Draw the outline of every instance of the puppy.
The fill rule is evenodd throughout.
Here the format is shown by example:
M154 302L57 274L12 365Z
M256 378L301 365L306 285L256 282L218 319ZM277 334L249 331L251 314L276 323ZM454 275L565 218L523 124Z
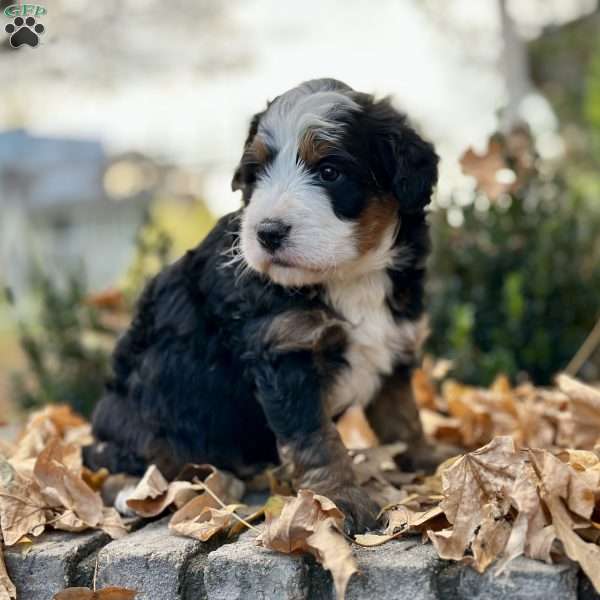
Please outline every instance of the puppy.
M221 219L204 241L153 279L142 294L133 322L116 347L113 365L114 375L95 411L93 429L97 442L85 450L87 466L140 475L151 462L170 478L186 463L209 463L239 472L249 465L273 462L279 457L293 465L296 485L329 496L346 513L348 531L362 530L372 525L378 508L356 485L348 456L332 421L353 404L366 409L382 442L405 438L416 457L424 446L418 416L410 392L410 374L422 335L423 291L428 238L425 210L436 182L438 158L431 144L421 139L389 102L356 91L334 79L308 81L274 99L264 111L254 116L232 187L242 192L243 207Z

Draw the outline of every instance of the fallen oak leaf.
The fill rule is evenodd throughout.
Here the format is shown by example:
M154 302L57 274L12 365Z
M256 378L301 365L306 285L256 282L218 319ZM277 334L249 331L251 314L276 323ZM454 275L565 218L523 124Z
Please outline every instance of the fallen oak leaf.
M273 516L267 512L265 528L256 541L264 547L286 553L309 552L327 569L331 571L338 599L343 600L350 577L358 570L351 549L342 533L344 515L332 501L309 490L300 490L295 498L283 497L284 505L279 516Z
M69 588L57 593L53 596L53 600L132 600L138 595L136 591L124 588L116 587L109 587L94 591L86 587L77 587L75 588Z

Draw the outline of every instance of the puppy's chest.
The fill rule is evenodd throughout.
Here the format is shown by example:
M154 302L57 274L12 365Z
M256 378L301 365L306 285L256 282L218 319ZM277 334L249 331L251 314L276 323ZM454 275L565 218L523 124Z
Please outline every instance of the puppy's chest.
M326 289L325 300L337 313L345 319L348 338L348 346L344 355L349 365L341 371L331 388L328 398L328 403L333 413L337 414L352 404L366 406L378 391L383 377L391 373L397 363L411 360L414 350L415 325L410 322L396 322L388 306L386 299L391 290L391 283L386 273L382 272L368 276L354 282L331 284Z

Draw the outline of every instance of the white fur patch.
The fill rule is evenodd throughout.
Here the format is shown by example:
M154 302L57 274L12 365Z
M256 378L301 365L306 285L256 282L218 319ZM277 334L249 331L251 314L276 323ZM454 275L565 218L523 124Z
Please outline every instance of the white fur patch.
M133 493L136 488L133 484L125 487L118 493L114 503L114 508L123 516L127 517L131 517L136 516L134 512L127 504L127 500L131 497Z
M349 346L345 356L350 366L343 370L334 384L327 400L331 414L338 414L350 405L366 406L380 389L382 376L391 374L396 364L411 361L420 344L423 326L421 322L407 321L396 323L385 299L391 292L392 283L385 269L403 258L391 249L392 230L390 228L379 247L364 257L363 262L372 265L379 264L380 269L368 269L365 263L363 274L355 277L333 280L326 285L326 301L348 321Z

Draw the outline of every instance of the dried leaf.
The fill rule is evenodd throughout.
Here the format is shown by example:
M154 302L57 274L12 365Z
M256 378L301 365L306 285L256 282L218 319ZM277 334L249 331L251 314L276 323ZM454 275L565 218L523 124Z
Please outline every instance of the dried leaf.
M441 558L459 560L463 558L487 512L492 511L494 518L504 516L508 510L510 490L515 478L518 460L512 438L500 437L480 449L467 454L458 460L442 474L444 498L440 504L449 522L453 525L452 529L428 533Z
M309 490L300 490L296 498L287 497L283 498L285 503L279 516L273 516L267 512L265 529L258 538L258 542L265 547L285 553L308 552L315 556L332 574L338 598L343 600L348 582L352 574L358 570L350 548L341 532L344 515L328 498L317 495Z
M577 535L574 531L574 522L561 499L554 496L548 496L544 491L542 495L547 506L552 516L554 529L557 537L562 542L567 556L579 564L594 586L597 592L600 592L600 571L597 566L600 564L600 547L593 543L586 542Z
M109 587L96 591L83 587L68 588L54 595L52 600L132 600L136 597L137 592L129 589L117 587Z
M403 532L393 534L379 534L373 533L361 534L355 535L354 541L359 545L365 547L374 547L378 546L383 545L394 539L397 539Z
M81 469L74 470L68 466L73 467L73 446L62 444L58 438L53 438L37 458L34 470L34 475L42 490L42 494L51 506L59 505L71 511L84 523L90 527L96 527L101 523L103 516L103 504L99 494L93 491L81 478Z
M185 496L185 501L187 501L195 496L197 492L191 482L172 482L170 485L155 465L150 465L146 471L143 477L127 500L127 504L137 515L148 518L160 515L167 507L174 503L177 497Z
M431 524L429 523L444 513L442 509L439 505L424 511L415 511L405 506L398 506L388 512L388 524L385 531L386 534L394 534L400 531L404 533L413 532Z
M225 531L230 528L233 524L239 522L234 516L234 512L245 505L236 504L228 505L224 508L203 507L198 513L193 505L194 499L174 515L169 524L169 529L181 535L192 537L204 542L207 541L217 534Z
M18 473L10 463L4 459L0 458L0 524L6 545L12 545L18 542L22 537L30 534L34 536L41 534L47 521L47 512L48 504L42 496L39 486L34 480Z
M218 504L203 492L206 486L226 503L233 503L241 498L245 489L243 483L233 476L208 465L189 466L178 476L187 480L179 480L168 483L153 464L148 469L126 504L137 514L144 517L151 517L159 515L167 508L172 505L179 509L185 506L201 494L204 499L199 504L216 508Z
M99 528L107 534L113 539L119 539L123 537L128 533L129 529L123 522L119 513L113 508L104 507L103 510L101 523L99 524Z
M412 376L411 384L416 403L419 408L426 408L432 410L436 410L436 398L437 396L435 386L424 369L416 369Z
M7 572L3 554L2 542L0 540L0 600L12 600L16 599L16 589L14 585L10 579Z
M16 462L37 458L52 438L57 437L68 443L73 443L81 446L91 442L90 425L81 417L73 412L69 406L63 405L50 405L39 411L34 412L29 418L24 430L17 442L17 448L11 458Z
M103 485L110 475L109 471L105 468L102 468L97 471L92 471L85 467L83 467L82 472L82 477L85 483L93 490L98 492L101 491Z
M565 393L569 398L571 411L571 418L576 427L576 434L579 439L575 446L582 448L592 448L600 437L600 390L595 389L572 378L567 375L563 374L557 377L557 383L561 391Z
M493 507L487 504L483 510L484 516L477 535L472 542L471 547L473 555L472 559L467 559L479 573L483 573L496 559L504 550L511 532L511 526L504 518L497 518Z
M336 423L336 427L345 446L349 449L359 449L372 448L379 445L379 441L375 433L369 423L362 407L358 406L350 406L338 420Z
M308 547L325 569L331 572L338 599L343 600L346 592L347 586L351 577L358 569L350 546L340 532L340 524L336 518L330 517L317 523L314 532L306 541Z

